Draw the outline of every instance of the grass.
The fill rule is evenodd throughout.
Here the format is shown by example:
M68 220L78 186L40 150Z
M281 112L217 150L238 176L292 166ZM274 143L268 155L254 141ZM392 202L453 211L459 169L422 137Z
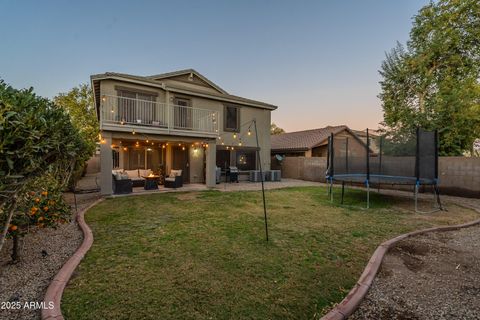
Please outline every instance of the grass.
M260 192L235 192L225 193L214 191L161 194L109 199L91 209L86 215L87 222L93 229L95 240L92 248L82 262L64 294L62 309L67 319L304 319L318 318L333 304L339 302L356 282L371 254L379 243L396 235L416 229L442 224L451 224L473 220L477 215L472 211L451 205L448 211L425 215L415 214L404 209L413 207L412 200L372 194L372 209L364 210L354 205L364 205L364 192L350 189L346 194L346 203L351 206L339 206L329 202L324 188L304 187L267 191L270 239L267 244L264 235L263 211Z

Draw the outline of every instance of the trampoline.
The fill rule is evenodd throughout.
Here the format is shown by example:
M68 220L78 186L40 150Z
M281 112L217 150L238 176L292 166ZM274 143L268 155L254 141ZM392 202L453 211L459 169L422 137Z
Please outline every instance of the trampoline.
M371 186L392 185L409 185L413 186L415 205L415 211L418 212L418 194L421 186L432 186L436 210L442 209L438 185L438 131L429 131L418 128L413 134L405 134L401 136L371 135L366 129L366 139L362 139L355 135L346 134L342 136L331 134L328 140L328 150L326 178L329 183L329 192L331 201L333 202L333 182L341 182L342 186L341 204L344 200L345 183L356 184L364 184L367 190L366 208L370 207L370 190Z

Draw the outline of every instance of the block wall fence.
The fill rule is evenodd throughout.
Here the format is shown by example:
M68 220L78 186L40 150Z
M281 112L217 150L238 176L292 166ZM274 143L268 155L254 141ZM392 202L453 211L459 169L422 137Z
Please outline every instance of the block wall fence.
M439 184L441 194L455 195L459 196L480 198L480 157L439 157ZM286 157L280 166L276 159L272 158L272 169L278 169L282 171L282 177L285 178L299 179L303 180L325 182L325 175L327 168L327 161L326 157L313 157L309 158L303 157Z

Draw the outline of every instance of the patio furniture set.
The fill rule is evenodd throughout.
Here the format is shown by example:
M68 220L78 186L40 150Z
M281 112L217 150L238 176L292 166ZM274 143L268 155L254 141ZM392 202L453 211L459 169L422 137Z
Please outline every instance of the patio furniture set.
M142 187L146 190L153 190L158 189L158 184L163 184L165 188L179 188L183 186L182 170L172 170L169 176L164 178L162 174L154 174L152 170L148 169L137 169L133 170L112 170L112 186L114 194L125 194L132 193L134 187Z

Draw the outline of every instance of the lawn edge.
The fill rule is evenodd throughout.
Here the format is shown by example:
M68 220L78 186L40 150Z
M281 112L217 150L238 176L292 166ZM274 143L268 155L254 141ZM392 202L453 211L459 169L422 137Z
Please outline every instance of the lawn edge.
M443 232L456 230L469 227L480 224L480 219L478 219L473 221L457 225L435 227L414 231L397 236L380 244L376 249L370 259L362 274L353 288L349 292L345 298L325 315L319 320L345 320L356 311L360 304L363 300L371 286L373 281L377 275L383 260L388 251L398 242L407 238L433 232ZM480 209L469 205L459 205L473 210L480 214Z
M76 218L78 224L83 233L83 241L82 243L75 252L67 261L53 278L46 291L43 302L45 306L49 306L49 303L53 302L53 306L51 309L43 308L41 312L41 320L63 320L64 318L61 311L61 301L64 290L74 271L93 244L93 234L90 228L86 223L84 217L85 212L105 200L105 198L100 198L88 206L77 213Z

